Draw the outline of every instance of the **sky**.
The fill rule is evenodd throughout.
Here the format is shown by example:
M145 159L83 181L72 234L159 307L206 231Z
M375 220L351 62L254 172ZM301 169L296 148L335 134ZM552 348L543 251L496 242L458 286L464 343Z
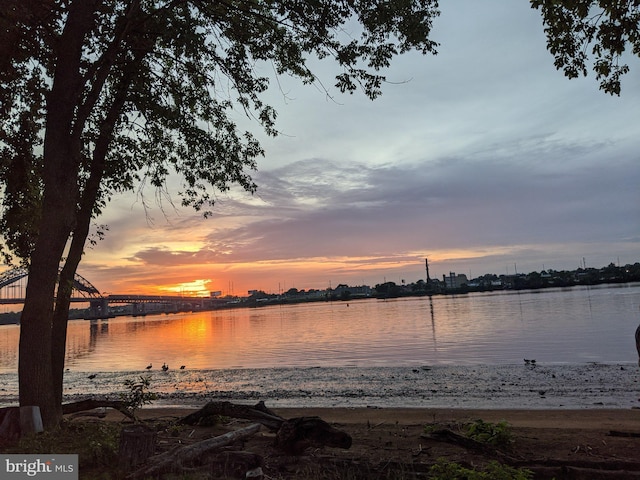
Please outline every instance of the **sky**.
M440 43L437 56L410 54L395 58L381 97L371 102L362 92L344 96L332 87L336 66L328 61L311 63L322 85L303 85L295 79L279 78L265 98L278 112L278 138L264 136L258 123L237 117L241 128L253 131L267 152L253 175L259 190L252 196L236 190L219 196L210 218L185 208L153 205L153 192L147 192L149 211L135 195L116 199L97 222L109 226L106 238L87 251L78 271L104 293L173 293L216 292L244 296L250 289L274 293L291 289L323 289L341 284L373 286L386 281L411 283L426 278L425 261L428 257L432 279L455 272L472 278L486 273L509 274L640 262L640 139L637 112L640 96L640 61L630 57L631 72L623 78L621 98L602 93L592 73L585 79L568 80L554 66L546 45L540 12L530 9L529 2L457 0L441 3L441 16L435 20L432 39Z

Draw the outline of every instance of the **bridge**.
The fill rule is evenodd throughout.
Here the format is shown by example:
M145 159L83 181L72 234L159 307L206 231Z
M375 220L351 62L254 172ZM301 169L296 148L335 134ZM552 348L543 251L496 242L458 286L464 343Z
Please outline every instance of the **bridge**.
M89 303L89 310L85 318L90 319L112 317L118 315L145 315L149 313L168 313L213 308L220 305L222 301L214 298L206 297L167 295L101 294L97 288L79 274L75 274L71 302ZM0 304L23 304L24 300L28 273L27 268L14 268L0 274ZM126 305L127 307L114 308L109 306L115 304Z

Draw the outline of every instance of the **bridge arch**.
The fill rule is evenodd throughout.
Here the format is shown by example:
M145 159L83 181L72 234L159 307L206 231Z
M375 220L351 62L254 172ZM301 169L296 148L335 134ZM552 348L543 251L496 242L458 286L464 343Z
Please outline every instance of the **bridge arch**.
M98 299L103 297L99 290L86 279L80 275L76 273L74 277L73 286L73 290L78 293L81 297L89 299ZM0 289L16 284L28 276L28 270L23 267L17 267L6 271L0 274Z

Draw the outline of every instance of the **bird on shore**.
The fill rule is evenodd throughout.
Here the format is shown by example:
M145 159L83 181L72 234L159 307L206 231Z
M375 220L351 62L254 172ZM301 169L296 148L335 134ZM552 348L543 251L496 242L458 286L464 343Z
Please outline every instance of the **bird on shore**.
M152 368L152 364L151 363L145 368L148 370L150 370Z
M185 365L181 365L180 368L182 370L186 369L185 368Z
M87 377L89 379L95 379L97 375L96 374L92 374Z
M163 363L162 367L161 367L163 371L165 371L166 372L169 368L167 364L165 363Z

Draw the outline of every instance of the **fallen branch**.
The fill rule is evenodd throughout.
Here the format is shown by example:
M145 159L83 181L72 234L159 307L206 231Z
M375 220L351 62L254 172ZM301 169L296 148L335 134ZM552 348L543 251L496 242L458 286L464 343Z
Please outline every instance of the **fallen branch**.
M95 399L87 399L76 402L68 403L62 405L62 410L63 414L71 414L99 408L112 408L117 410L129 418L135 421L136 419L134 415L129 410L124 401Z
M185 446L162 454L156 455L147 459L147 465L128 475L126 478L131 479L135 479L155 476L165 472L171 471L177 464L192 462L203 455L211 451L236 442L236 441L244 439L258 432L260 428L260 424L252 424L247 427L190 445Z

